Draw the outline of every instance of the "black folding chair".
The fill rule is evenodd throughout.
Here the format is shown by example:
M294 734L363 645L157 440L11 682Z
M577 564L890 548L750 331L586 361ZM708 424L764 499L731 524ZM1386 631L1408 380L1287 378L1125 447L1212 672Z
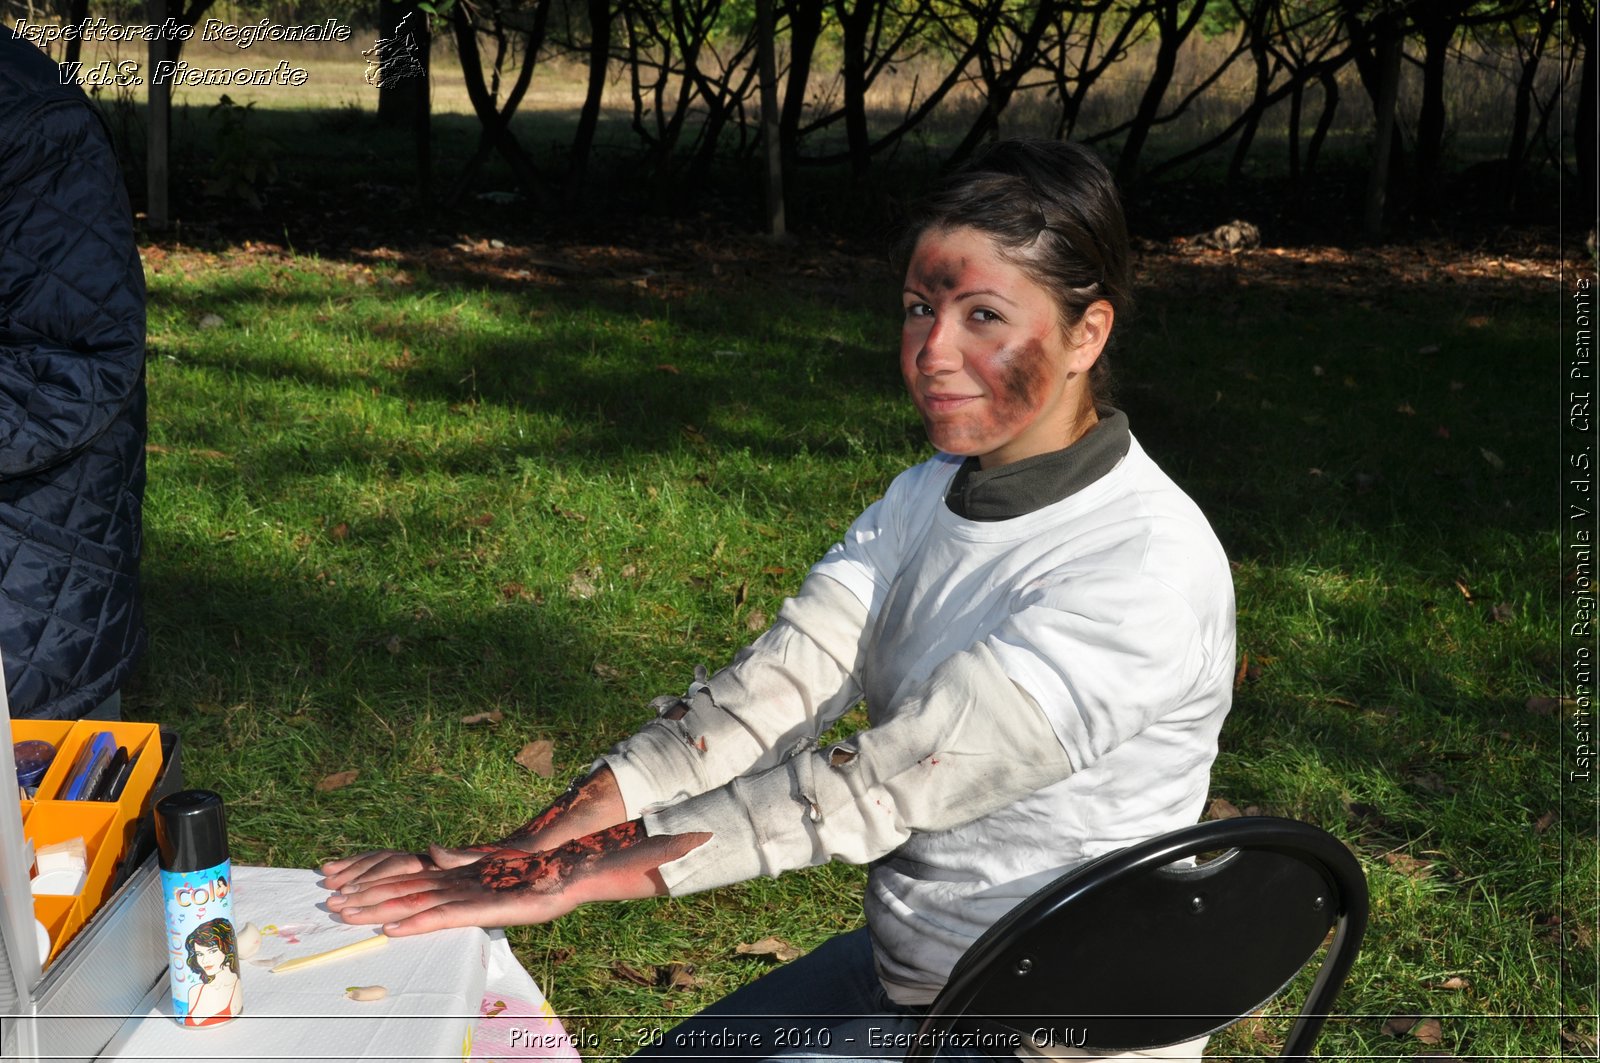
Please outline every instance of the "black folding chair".
M952 1044L976 1045L1001 1058L1013 1054L1008 1046L1030 1040L1108 1053L1166 1047L1215 1032L1254 1012L1289 984L1335 927L1325 958L1280 1056L1307 1059L1357 954L1368 916L1366 879L1352 853L1331 834L1308 824L1272 817L1244 817L1198 824L1098 858L1036 892L986 932L965 952L919 1030L907 1060L930 1059ZM1173 866L1174 862L1224 850L1215 859Z

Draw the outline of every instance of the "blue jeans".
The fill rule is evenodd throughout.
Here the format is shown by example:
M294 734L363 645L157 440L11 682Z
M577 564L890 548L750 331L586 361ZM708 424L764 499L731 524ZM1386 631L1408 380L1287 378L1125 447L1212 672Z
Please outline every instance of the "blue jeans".
M660 1043L639 1052L632 1058L668 1061L724 1060L847 1063L854 1061L900 1061L927 1009L899 1005L890 1001L874 970L869 934L863 929L836 937L810 953L763 976L663 1034ZM964 1058L985 1060L989 1057L974 1052Z

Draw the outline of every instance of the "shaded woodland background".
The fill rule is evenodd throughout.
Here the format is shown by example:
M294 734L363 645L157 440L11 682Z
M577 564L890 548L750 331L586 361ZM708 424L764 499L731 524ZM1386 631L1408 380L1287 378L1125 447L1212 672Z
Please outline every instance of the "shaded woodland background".
M1594 0L473 0L308 0L254 4L173 0L164 13L189 26L210 18L302 24L335 17L357 28L344 67L359 70L358 47L408 40L427 77L404 77L392 58L386 85L322 107L311 126L283 127L266 112L316 110L310 95L282 88L240 91L196 90L181 102L173 143L176 192L191 222L277 207L295 214L289 157L316 141L347 141L357 132L386 138L342 165L340 186L378 182L386 205L438 209L485 203L507 215L630 212L680 214L731 205L754 228L771 227L775 208L768 181L781 179L789 227L856 228L994 136L1021 133L1073 138L1098 147L1129 194L1153 208L1134 212L1145 228L1181 230L1202 220L1184 196L1199 187L1208 208L1222 202L1310 228L1316 237L1396 235L1450 225L1554 225L1564 207L1593 215L1595 129ZM9 18L146 22L154 8L115 0L6 0ZM122 139L136 205L143 191L142 89L98 93ZM202 60L199 43L170 42L168 57L256 66L271 44ZM327 46L279 46L279 53L328 59ZM61 61L87 58L78 41L53 46Z

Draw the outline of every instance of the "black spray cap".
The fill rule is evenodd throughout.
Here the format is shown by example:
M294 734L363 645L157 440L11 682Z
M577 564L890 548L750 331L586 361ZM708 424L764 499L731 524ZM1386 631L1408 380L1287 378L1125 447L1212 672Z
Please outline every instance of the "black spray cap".
M208 790L183 790L161 799L155 806L155 825L161 868L166 871L187 872L202 870L215 866L229 858L223 800L220 795Z

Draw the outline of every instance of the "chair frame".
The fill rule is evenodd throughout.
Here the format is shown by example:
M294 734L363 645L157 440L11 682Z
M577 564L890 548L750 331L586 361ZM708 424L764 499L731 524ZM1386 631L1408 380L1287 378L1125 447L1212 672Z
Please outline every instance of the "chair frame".
M1327 919L1334 933L1325 958L1281 1052L1282 1058L1307 1060L1357 955L1369 916L1366 878L1352 852L1336 838L1311 824L1273 817L1239 817L1186 827L1103 856L1066 873L1024 900L976 941L962 957L916 1033L907 1061L931 1059L957 1022L969 1023L977 1017L968 1014L969 1005L1017 944L1011 930L1019 926L1033 927L1091 894L1100 893L1184 859L1227 850L1200 869L1221 863L1241 851L1264 851L1291 857L1319 872L1332 897ZM1281 993L1316 952L1313 947L1280 987L1260 1002L1204 1032L1213 1033L1235 1023ZM1128 1051L1149 1045L1096 1045L1100 1051Z

